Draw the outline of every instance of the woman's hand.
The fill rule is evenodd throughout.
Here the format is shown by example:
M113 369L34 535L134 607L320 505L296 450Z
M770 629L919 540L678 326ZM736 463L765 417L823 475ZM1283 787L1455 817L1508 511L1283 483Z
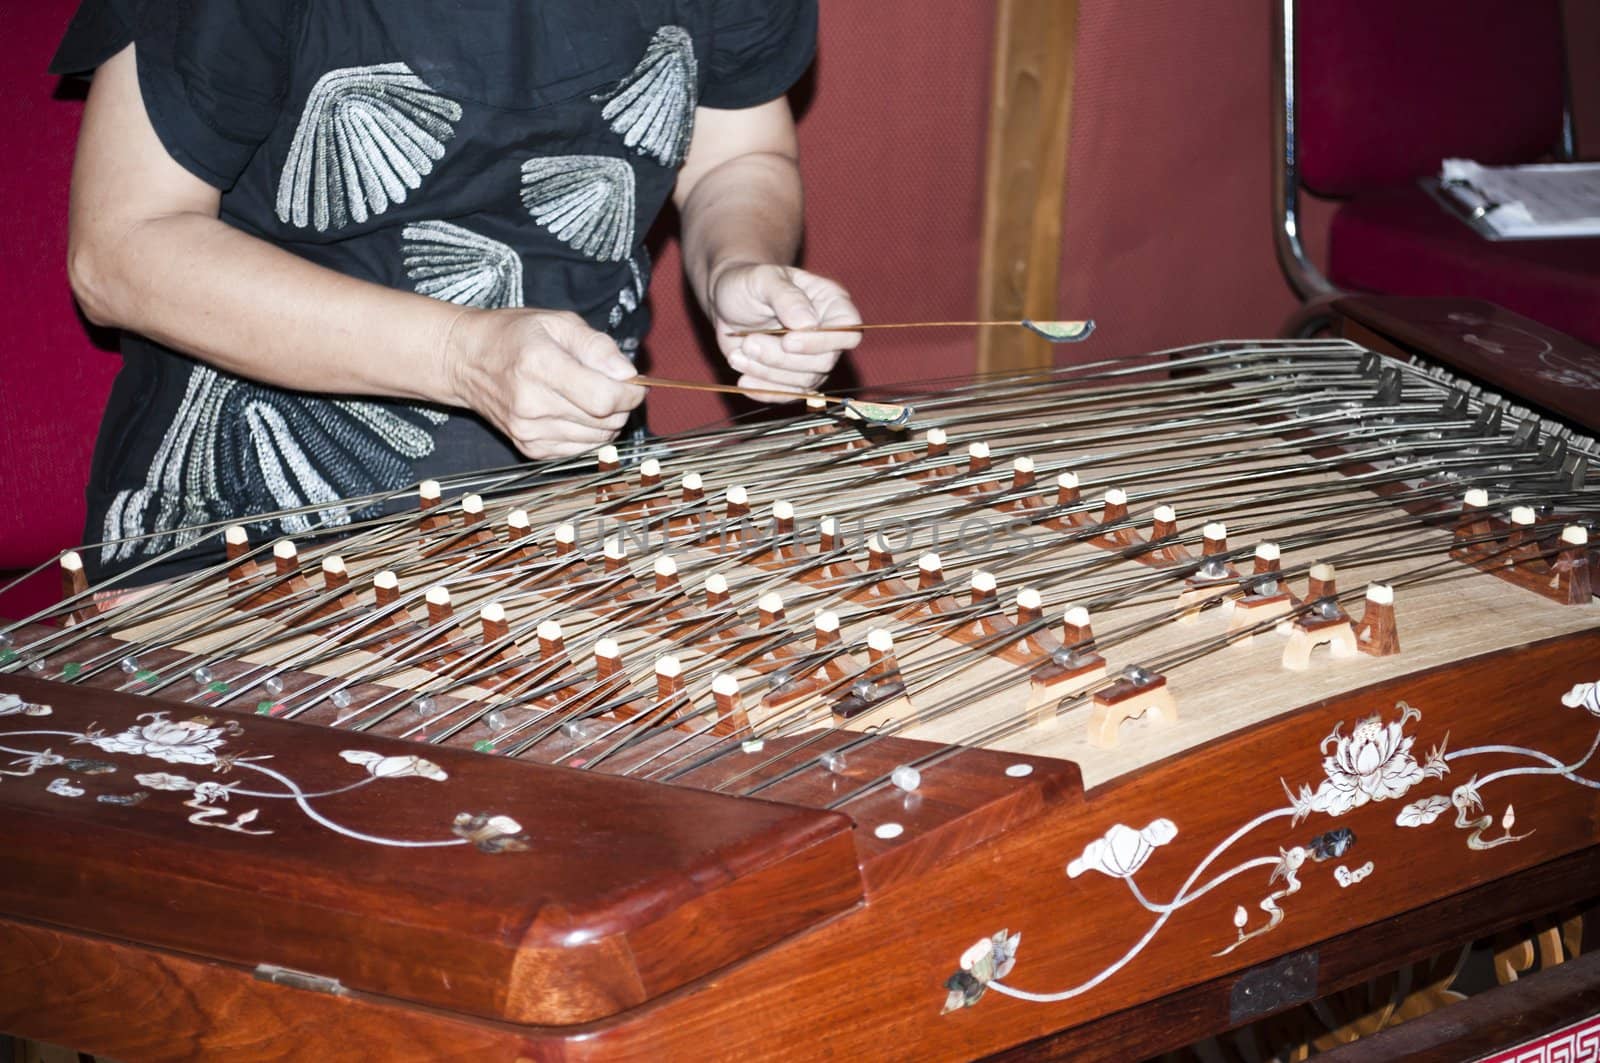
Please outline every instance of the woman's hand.
M511 440L523 454L536 459L564 457L586 451L614 439L645 394L645 388L627 383L637 372L610 337L591 328L575 313L535 310L467 310L455 319L444 346L444 376L450 385L453 403L474 409Z
M847 331L796 332L783 336L731 336L730 332L779 327L804 329L860 323L859 313L844 288L833 281L797 268L765 264L736 263L717 269L711 277L707 294L720 348L731 367L741 374L738 386L752 391L752 397L769 402L784 401L780 392L814 391L830 372L844 350L857 346L862 333Z

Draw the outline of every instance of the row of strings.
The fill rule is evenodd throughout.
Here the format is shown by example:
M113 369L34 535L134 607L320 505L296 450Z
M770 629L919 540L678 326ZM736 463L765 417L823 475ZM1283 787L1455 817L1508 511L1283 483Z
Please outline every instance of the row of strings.
M436 743L478 733L477 749L518 756L559 745L560 762L668 781L777 739L792 739L768 760L743 756L715 788L756 794L813 765L794 753L826 732L817 725L843 696L871 703L881 685L858 663L892 651L910 708L827 750L826 763L889 735L905 735L1027 683L1029 665L971 684L972 665L1043 633L1074 605L1097 618L1092 645L1062 645L1040 668L1090 651L1108 657L1181 611L1163 608L1193 576L1249 562L1262 541L1284 554L1283 581L1320 564L1386 563L1391 586L1458 578L1470 571L1444 554L1438 524L1470 488L1490 491L1495 513L1535 505L1553 528L1600 513L1600 495L1582 481L1585 439L1541 440L1507 421L1490 401L1342 343L1228 345L1174 352L1160 364L1101 363L1037 375L954 382L916 397L913 431L864 438L816 413L659 441L630 463L614 456L479 473L441 485L441 504L418 511L415 491L368 500L378 508L408 507L299 538L293 551L279 540L87 617L84 599L62 603L80 622L28 640L9 665L74 683L121 675L123 689L211 706L246 708L263 698L275 714ZM828 677L805 696L729 730L708 687L725 693L736 675L751 695L821 673ZM1228 550L1203 556L1207 526L1123 539L1121 549L1065 550L1142 529L1174 513L1228 513ZM530 651L554 639L599 647L617 663L576 690L567 660ZM1198 636L1137 668L1169 676L1255 630ZM976 723L957 745L985 745L1035 724L1038 713L1018 707ZM968 541L921 552L897 550L895 540L934 523ZM386 604L301 575L321 563L357 585L392 584ZM153 676L138 663L170 647L222 646L185 654L185 665ZM1003 609L1016 621L979 638L949 638ZM1208 581L1216 601L1250 592L1253 576ZM502 620L476 639L463 639L463 618L482 609ZM816 614L839 637L827 643L785 618ZM1057 714L1082 706L1115 676L1062 698ZM846 789L836 807L889 784L888 774ZM241 587L226 573L254 559L264 573ZM326 673L274 701L289 673ZM212 671L249 658L219 693ZM352 699L355 687L401 683L383 695ZM739 632L704 653L705 637L735 624ZM949 751L905 766L925 772ZM683 605L715 589L687 620ZM963 581L991 593L955 596ZM1129 563L1160 552L1161 565Z

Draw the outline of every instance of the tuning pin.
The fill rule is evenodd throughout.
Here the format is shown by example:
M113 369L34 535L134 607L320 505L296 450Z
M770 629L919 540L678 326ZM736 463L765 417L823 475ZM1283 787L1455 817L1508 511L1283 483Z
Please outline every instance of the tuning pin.
M660 556L654 561L653 569L655 578L654 589L657 594L665 596L680 593L681 589L678 576L678 567L674 559L670 556Z
M1291 626L1282 661L1283 667L1293 670L1303 670L1308 667L1312 650L1326 644L1332 657L1346 657L1356 655L1358 647L1354 624L1337 601L1336 573L1333 564L1317 563L1312 566L1308 574L1307 609L1296 618Z
M1330 563L1321 562L1312 565L1308 574L1307 600L1313 602L1331 598L1334 609L1338 608L1336 600L1337 596L1336 573L1335 566Z
M1015 492L1031 492L1036 485L1036 473L1035 464L1031 458L1024 456L1015 458L1012 464L1013 475L1010 489Z
M789 539L793 537L795 532L795 512L791 503L779 499L772 504L772 533L775 538Z
M881 571L894 567L894 560L887 539L881 532L874 532L868 542L869 562L868 567L869 571Z
M89 587L82 558L76 551L69 550L60 555L59 564L61 573L62 595L64 599L72 600L88 593Z
M1557 558L1552 566L1552 581L1555 599L1565 604L1586 605L1594 594L1594 579L1589 562L1589 537L1586 527L1569 524L1561 533Z
M553 620L546 620L539 623L536 630L539 647L539 654L542 661L549 662L566 661L566 652L561 624Z
M1152 528L1150 534L1150 541L1155 542L1173 539L1178 535L1177 515L1173 506L1164 504L1156 506L1153 513Z
M620 534L607 537L603 545L603 568L608 574L627 570L627 557L626 546L623 538Z
M1389 656L1401 652L1394 610L1394 589L1389 585L1374 583L1368 586L1365 597L1363 614L1355 629L1357 647L1361 652L1374 656Z
M712 677L711 685L717 721L712 730L712 735L723 736L745 732L750 728L750 723L742 702L738 680L732 674L718 673Z
M447 518L437 512L442 500L442 489L438 480L428 479L420 482L418 486L418 505L422 518L419 523L419 529L426 532L435 530L444 525Z
M1081 501L1079 477L1074 473L1069 471L1065 471L1057 475L1057 506L1063 508L1078 506Z
M706 608L708 612L719 611L725 609L729 606L730 597L726 578L719 573L712 573L705 578L704 587L706 598Z
M426 590L425 597L429 626L438 627L449 622L453 615L453 607L449 590L441 585L435 585Z
M703 500L704 495L703 480L701 475L695 472L688 472L681 478L681 499L683 504L689 506L698 506Z
M868 677L879 680L886 680L898 675L899 667L895 656L893 637L887 629L875 628L868 632L867 640L870 664L867 670Z
M503 605L492 600L480 609L480 620L483 640L486 645L495 645L509 640L510 631Z
M1126 521L1128 517L1127 496L1125 492L1120 489L1113 487L1105 491L1102 502L1102 511L1100 521L1101 525L1114 525Z
M224 541L227 560L230 564L228 571L229 582L238 582L249 578L254 572L254 563L247 559L250 552L250 545L246 529L240 525L229 525L224 532Z
M682 700L684 694L681 673L681 664L675 656L663 655L657 658L655 665L657 702L659 707L670 706Z
M761 597L758 603L758 607L762 629L768 631L775 630L785 623L784 603L781 595L776 592L768 592Z
M380 608L396 605L400 596L397 575L393 572L386 569L375 574L373 578L374 596L376 605Z
M419 483L418 488L419 509L425 511L435 508L440 504L442 493L441 485L437 480L425 479Z
M1093 650L1094 638L1089 610L1081 606L1071 606L1064 610L1062 644L1075 654Z
M622 675L622 665L619 645L613 638L605 637L598 640L594 648L594 653L597 681L602 684L608 684Z
M321 567L324 589L330 594L343 592L350 582L345 563L340 555L332 554L324 557L321 563Z

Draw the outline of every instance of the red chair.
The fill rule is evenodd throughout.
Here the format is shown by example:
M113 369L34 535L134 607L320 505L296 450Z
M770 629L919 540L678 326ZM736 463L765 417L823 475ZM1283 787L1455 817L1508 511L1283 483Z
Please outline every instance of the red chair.
M1488 164L1524 163L1572 155L1566 104L1560 0L1348 0L1314 3L1281 0L1275 82L1281 106L1275 191L1279 261L1294 290L1309 303L1289 329L1302 332L1321 323L1323 309L1337 289L1394 295L1470 297L1495 302L1593 344L1600 343L1600 239L1488 242L1434 201L1417 180L1437 175L1443 157L1464 157ZM1299 229L1300 188L1339 201L1330 229L1326 278L1309 261Z
M85 511L84 490L96 431L110 383L120 364L109 335L97 346L76 311L66 277L66 236L69 175L82 105L80 85L62 85L45 70L76 5L72 0L40 0L9 7L6 62L0 66L0 138L8 163L0 169L0 202L7 204L6 251L0 264L0 291L5 291L8 350L0 365L0 500L0 584L81 541ZM50 570L0 598L0 617L19 617L36 611L59 598L59 574Z

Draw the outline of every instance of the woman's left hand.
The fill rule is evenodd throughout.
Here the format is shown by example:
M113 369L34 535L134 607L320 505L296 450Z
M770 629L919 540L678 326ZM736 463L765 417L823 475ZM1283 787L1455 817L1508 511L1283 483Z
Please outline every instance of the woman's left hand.
M776 392L812 391L822 383L845 349L856 347L862 337L859 331L806 331L784 335L732 336L731 332L779 327L801 329L857 324L861 317L844 288L834 281L797 268L766 264L738 263L716 271L708 292L718 343L730 366L741 374L737 386L756 392L752 397L769 402L783 401Z

